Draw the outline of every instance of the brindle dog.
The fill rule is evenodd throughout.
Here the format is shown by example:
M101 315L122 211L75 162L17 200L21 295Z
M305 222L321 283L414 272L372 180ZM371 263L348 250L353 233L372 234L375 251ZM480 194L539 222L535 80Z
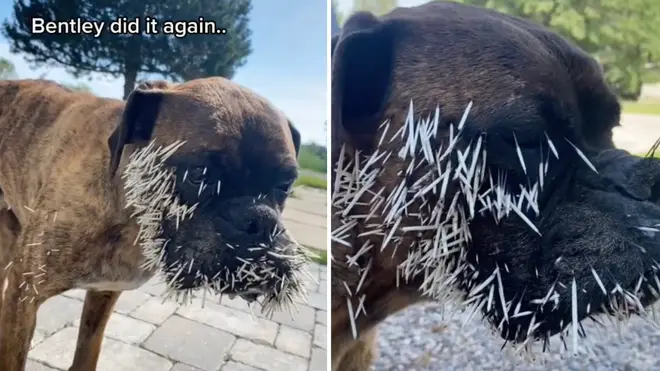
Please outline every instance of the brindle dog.
M39 306L47 299L73 288L87 289L72 371L95 370L105 327L121 291L138 288L157 272L164 274L174 293L208 288L254 300L257 296L295 289L277 280L277 275L291 277L298 264L289 258L297 253L282 231L280 213L297 174L297 155L301 137L286 117L264 98L224 78L205 78L178 84L156 81L143 83L134 90L125 102L73 91L51 82L39 80L0 81L0 281L8 280L0 308L0 371L20 371L24 369ZM166 199L189 211L185 218L175 211L176 223L159 208L148 222L135 206L137 193L146 197L169 184L170 188L161 199L150 198L157 206ZM243 267L261 264L274 276L251 285L249 280L239 284L237 257L251 262ZM160 164L147 148L169 147L177 142ZM152 162L139 170L137 154L152 155ZM224 278L231 276L232 284L214 285L220 272ZM138 235L156 224L156 236ZM133 183L123 174L133 165ZM142 175L144 183L134 181ZM276 293L286 296L293 292Z
M368 370L375 356L376 326L390 315L416 303L448 296L473 303L504 339L520 344L528 339L545 340L595 314L630 316L656 300L660 287L656 275L660 253L660 161L638 157L614 148L611 129L620 123L620 104L606 83L598 63L579 48L549 30L529 21L481 8L447 2L432 2L418 7L396 9L380 18L364 11L353 14L332 42L332 108L333 214L331 338L333 370L349 371ZM454 217L475 213L461 225L446 230L465 236L452 258L434 260L440 264L423 266L431 260L433 235L438 229L429 220L446 216L451 195L455 195ZM519 185L537 189L533 207L518 207L504 218L493 218L493 212L516 205L490 204L482 207L480 199L496 189L518 191ZM448 187L439 192L440 185L404 195L405 191L425 182L423 176L436 175L436 166L422 167L427 152L438 154L453 146L436 179L451 174ZM461 183L470 165L472 150L477 147L485 153L475 161L485 181ZM413 139L399 139L420 127L415 157L407 155ZM415 120L432 119L415 127L407 117L412 104ZM437 256L451 253L438 243ZM361 162L359 168L341 168L349 163ZM463 169L458 164L466 155L469 161ZM365 179L361 185L354 181L359 173ZM471 101L466 120L460 123ZM443 278L433 281L436 272Z

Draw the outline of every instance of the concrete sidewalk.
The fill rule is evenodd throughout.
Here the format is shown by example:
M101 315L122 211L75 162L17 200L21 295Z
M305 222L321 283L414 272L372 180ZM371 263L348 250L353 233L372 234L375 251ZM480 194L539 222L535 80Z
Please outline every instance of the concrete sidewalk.
M283 216L287 227L300 244L319 250L327 250L327 193L319 190L302 188L295 190L294 196L288 199Z
M621 120L621 126L613 128L613 137L615 144L618 148L624 149L636 155L644 155L660 137L660 116L632 114L623 114Z
M150 282L139 289L123 293L108 324L97 371L326 371L326 352L327 268L310 262L309 268L317 282L310 282L308 303L299 305L293 319L288 313L275 313L272 318L266 318L254 307L254 319L247 304L240 299L207 298L203 308L201 298L194 299L193 304L181 307L171 302L164 302L158 297L164 286ZM72 362L80 315L85 293L81 290L73 290L49 300L40 308L27 371L66 370ZM308 190L297 190L296 197L288 203L284 222L301 244L320 250L326 250L325 193Z

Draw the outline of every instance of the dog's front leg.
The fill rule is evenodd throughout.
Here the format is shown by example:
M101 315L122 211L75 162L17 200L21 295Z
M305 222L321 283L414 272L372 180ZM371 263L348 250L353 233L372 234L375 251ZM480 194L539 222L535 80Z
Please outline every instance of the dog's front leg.
M121 293L120 291L93 291L89 290L87 292L83 309L73 363L68 371L94 371L96 368L102 343L104 331L113 309Z
M8 285L5 294L5 298L0 316L0 371L24 371L30 345L35 329L37 312L40 305L45 299L39 294L35 292L36 285L32 277L24 274L32 271L18 268L23 268L22 264L15 263L16 267L7 274Z
M362 333L359 339L351 341L349 344L345 345L345 351L337 358L332 367L333 371L363 371L370 370L377 353L376 347L377 339L377 332L376 328L373 328L363 333Z

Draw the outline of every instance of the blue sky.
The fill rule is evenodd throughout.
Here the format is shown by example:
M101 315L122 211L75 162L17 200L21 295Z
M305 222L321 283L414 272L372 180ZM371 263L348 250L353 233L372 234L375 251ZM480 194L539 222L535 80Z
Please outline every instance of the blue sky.
M324 127L327 110L327 53L326 49L327 27L327 0L252 0L253 7L250 17L253 53L248 57L247 62L236 74L233 80L252 89L267 98L286 113L299 129L304 142L314 142L326 145L326 135ZM25 61L21 55L12 55L6 40L0 35L0 56L8 59L13 62L20 78L35 78L47 72L46 78L65 83L75 83L75 79L60 67L32 69ZM83 80L97 95L121 99L122 93L123 79L94 75L91 81ZM0 3L0 19L4 20L11 15L13 1L3 0Z

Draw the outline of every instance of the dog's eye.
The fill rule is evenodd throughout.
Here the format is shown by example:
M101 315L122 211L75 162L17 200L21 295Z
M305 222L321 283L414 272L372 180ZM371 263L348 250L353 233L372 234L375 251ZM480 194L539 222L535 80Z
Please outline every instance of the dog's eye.
M198 185L206 181L207 177L207 167L196 167L188 170L184 175L184 181L187 181L194 185Z

